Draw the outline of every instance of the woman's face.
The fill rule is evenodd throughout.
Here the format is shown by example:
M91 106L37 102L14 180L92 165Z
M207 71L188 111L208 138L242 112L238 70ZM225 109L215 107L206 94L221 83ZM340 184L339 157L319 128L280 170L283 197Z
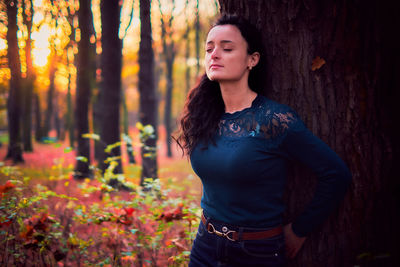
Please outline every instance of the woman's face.
M253 67L258 63L259 54L255 52L252 56L247 53L247 42L242 36L238 28L232 25L220 25L212 28L208 34L206 42L205 65L207 77L211 80L222 82L229 81L231 82L238 81L242 79L248 79L249 70L248 67Z

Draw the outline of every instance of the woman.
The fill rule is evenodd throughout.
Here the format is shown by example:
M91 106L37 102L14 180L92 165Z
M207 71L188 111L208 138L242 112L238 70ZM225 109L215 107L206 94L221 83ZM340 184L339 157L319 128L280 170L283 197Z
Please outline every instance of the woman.
M303 244L308 234L320 224L343 197L351 179L349 171L341 159L325 144L308 130L294 111L285 105L279 104L261 95L263 76L266 72L261 34L245 20L237 16L225 15L219 19L215 26L209 31L206 42L205 66L206 72L197 86L189 94L181 124L181 132L177 141L190 157L193 168L203 182L203 193L201 204L203 211L202 219L191 252L189 266L285 266L286 255L291 258L295 256ZM282 227L282 215L284 208L282 198L288 167L291 160L299 161L312 169L318 177L318 185L314 197L305 210L294 222Z

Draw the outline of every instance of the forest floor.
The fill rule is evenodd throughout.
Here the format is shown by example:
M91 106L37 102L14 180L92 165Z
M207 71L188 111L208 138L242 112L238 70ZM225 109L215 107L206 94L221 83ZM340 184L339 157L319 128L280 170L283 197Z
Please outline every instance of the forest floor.
M156 196L144 195L138 192L108 191L100 180L88 179L78 182L71 178L76 160L75 152L68 147L68 142L45 143L34 143L34 151L22 154L25 162L16 166L21 174L17 177L5 167L13 165L8 161L4 161L8 145L3 143L0 149L0 161L4 163L0 175L0 239L8 236L0 244L0 265L6 263L18 266L18 262L25 262L42 265L70 266L77 264L81 266L158 266L185 266L198 219L201 193L201 182L193 172L186 156L182 157L180 151L173 145L173 158L166 157L165 142L158 141L158 171L162 194ZM140 175L139 146L134 147L137 163L129 164L126 149L123 149L122 158L125 179L138 186ZM161 128L159 140L163 140L164 135ZM25 177L29 177L29 181L25 184Z

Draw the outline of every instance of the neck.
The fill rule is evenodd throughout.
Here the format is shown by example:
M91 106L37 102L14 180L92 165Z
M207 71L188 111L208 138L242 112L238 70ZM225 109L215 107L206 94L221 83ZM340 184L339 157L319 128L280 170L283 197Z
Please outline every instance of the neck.
M221 82L219 83L223 100L225 105L225 113L233 113L244 109L250 107L253 101L256 97L258 93L256 93L250 89L247 83L247 79L245 84L237 83L231 83Z

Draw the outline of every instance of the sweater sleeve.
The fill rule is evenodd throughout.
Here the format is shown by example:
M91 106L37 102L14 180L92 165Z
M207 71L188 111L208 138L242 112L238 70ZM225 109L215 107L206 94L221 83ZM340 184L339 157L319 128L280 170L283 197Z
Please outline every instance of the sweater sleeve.
M322 223L339 203L343 198L348 187L351 181L351 173L341 158L327 145L309 131L295 113L292 114L294 119L288 129L282 143L283 149L288 153L289 157L309 167L316 175L318 180L315 192L311 202L307 204L304 210L294 221L292 225L292 229L296 235L301 237L306 236Z

